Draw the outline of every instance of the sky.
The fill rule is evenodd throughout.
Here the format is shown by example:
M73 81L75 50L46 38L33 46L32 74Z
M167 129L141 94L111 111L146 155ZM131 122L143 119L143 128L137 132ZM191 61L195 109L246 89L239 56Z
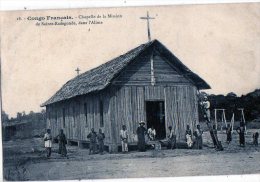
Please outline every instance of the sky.
M1 56L2 100L3 110L13 117L18 112L41 111L40 105L53 95L66 82L76 76L75 68L79 67L82 73L110 60L147 41L147 26L145 21L139 18L147 13L156 18L150 22L152 39L157 39L179 58L186 66L205 80L213 88L207 93L222 94L233 92L239 95L248 93L260 87L260 3L251 3L249 4L180 5L176 6L144 7L87 9L61 10L13 11L1 13ZM117 18L107 18L95 19L104 23L98 24L70 26L35 26L43 21L27 20L27 17L66 16L72 16L74 21L79 22L78 15L90 16L105 15L122 15ZM16 20L19 16L23 20ZM79 21L88 21L86 18Z

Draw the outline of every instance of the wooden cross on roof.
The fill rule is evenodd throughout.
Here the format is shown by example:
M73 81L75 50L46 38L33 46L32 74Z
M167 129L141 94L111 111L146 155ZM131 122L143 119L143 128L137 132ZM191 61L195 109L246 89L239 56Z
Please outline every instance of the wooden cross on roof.
M149 14L148 10L147 12L147 16L145 17L140 17L140 19L142 19L147 20L147 24L148 38L149 43L151 40L150 26L149 20L154 19L156 19L154 17L150 17Z
M81 71L77 66L77 69L75 70L77 73L77 77L79 74L80 70Z

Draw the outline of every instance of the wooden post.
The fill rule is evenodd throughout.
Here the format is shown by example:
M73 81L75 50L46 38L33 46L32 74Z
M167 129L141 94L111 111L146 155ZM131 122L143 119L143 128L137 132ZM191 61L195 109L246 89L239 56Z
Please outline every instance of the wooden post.
M215 122L216 128L217 130L217 125L218 127L217 122L217 109L214 109L215 113Z
M226 127L227 127L227 123L225 114L225 110L223 110L224 122Z
M83 143L82 141L78 141L78 147L80 148L84 148Z
M233 134L234 124L234 112L231 119L231 131Z
M237 109L241 111L241 122L245 123L244 124L245 132L247 135L246 124L246 123L244 115L244 108L239 108Z

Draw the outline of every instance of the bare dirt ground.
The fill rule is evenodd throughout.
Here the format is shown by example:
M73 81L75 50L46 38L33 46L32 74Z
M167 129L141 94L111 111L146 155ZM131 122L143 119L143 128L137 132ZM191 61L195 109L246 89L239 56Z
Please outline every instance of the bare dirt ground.
M22 140L9 141L3 143L4 153L4 177L8 180L52 180L87 179L114 178L130 178L153 177L168 177L204 175L258 174L260 173L260 146L256 147L252 145L252 133L256 130L249 130L246 136L246 148L238 147L238 134L233 134L233 141L229 145L225 143L226 137L225 133L219 133L219 138L222 142L224 147L224 151L216 151L212 148L212 144L208 133L204 133L204 146L203 150L191 150L185 149L165 150L157 151L151 150L141 153L136 151L132 151L127 154L109 154L99 155L99 154L88 156L88 149L80 149L75 146L68 146L68 152L69 158L62 158L57 153L57 144L54 144L53 153L51 159L46 159L42 139L38 138Z

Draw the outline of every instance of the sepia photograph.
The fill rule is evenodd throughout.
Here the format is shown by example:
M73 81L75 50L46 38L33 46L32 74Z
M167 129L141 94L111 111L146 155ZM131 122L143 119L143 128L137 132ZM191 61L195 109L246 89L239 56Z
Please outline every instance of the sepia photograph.
M1 12L0 47L1 73L1 113L3 164L3 177L5 181L31 181L153 178L260 174L260 149L259 145L260 117L260 3L224 3L219 4L173 5L162 6L66 9L58 10L26 10Z

